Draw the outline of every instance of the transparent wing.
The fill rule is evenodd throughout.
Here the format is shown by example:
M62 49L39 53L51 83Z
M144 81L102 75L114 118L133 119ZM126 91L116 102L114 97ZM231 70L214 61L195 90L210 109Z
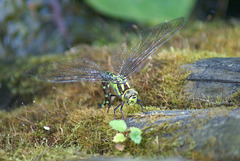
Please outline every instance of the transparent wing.
M102 82L105 75L105 70L95 63L95 62L88 59L82 59L78 58L76 59L70 59L62 61L55 62L47 64L43 64L32 68L26 72L28 75L33 76L40 80L49 82L58 83L76 82L85 81L90 81L95 82L100 81Z
M122 48L113 55L112 64L113 67L116 72L127 77L128 76L142 68L146 63L147 58L152 54L163 44L168 40L181 29L185 22L185 18L181 17L160 24L146 29L141 32L139 38L131 40L130 45L128 41L124 41Z

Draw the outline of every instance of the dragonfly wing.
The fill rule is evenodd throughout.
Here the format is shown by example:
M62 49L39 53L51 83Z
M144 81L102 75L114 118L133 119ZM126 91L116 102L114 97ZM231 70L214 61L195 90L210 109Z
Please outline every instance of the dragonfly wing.
M45 64L40 65L32 68L26 72L28 75L33 76L40 80L49 82L58 83L76 82L85 81L91 81L93 82L102 81L103 77L105 73L105 70L98 65L93 61L88 59L82 59L78 58L76 59L71 59Z
M141 32L139 38L131 40L131 44L129 45L127 41L123 43L123 48L122 46L121 52L119 51L114 55L113 56L113 62L112 62L114 70L120 74L126 76L126 77L137 71L143 67L146 63L147 58L152 54L163 44L168 40L181 29L185 22L185 18L181 17L160 24L146 29Z

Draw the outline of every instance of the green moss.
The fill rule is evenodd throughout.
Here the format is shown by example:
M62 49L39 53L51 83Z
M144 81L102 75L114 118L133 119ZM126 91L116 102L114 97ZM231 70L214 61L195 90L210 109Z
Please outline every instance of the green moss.
M185 134L178 131L182 122L177 122L173 124L165 123L158 126L154 125L143 130L141 143L138 145L130 141L126 142L125 149L121 152L116 150L115 145L112 141L113 136L117 133L109 125L109 121L114 118L112 107L107 115L106 108L97 109L97 103L102 101L103 97L101 84L93 83L81 83L59 84L40 83L29 78L20 76L24 71L35 64L39 64L53 60L62 59L62 57L52 56L53 57L30 58L25 60L19 59L15 64L15 66L11 66L11 71L5 67L1 72L1 81L5 81L11 92L20 95L27 95L34 94L31 100L34 100L32 104L24 105L13 111L9 112L1 111L0 116L0 158L36 160L59 160L91 157L94 153L107 156L125 155L130 156L159 157L181 155L187 158L199 160L208 157L211 161L212 155L207 156L202 153L194 151L196 144L190 135L185 137L184 151L178 152L182 147L183 143L181 136ZM240 34L239 25L231 26L222 25L225 28L219 28L219 25L196 23L191 26L187 27L176 36L169 42L177 48L164 49L153 55L148 66L138 73L131 77L130 81L132 85L140 93L140 98L144 98L144 104L148 110L173 109L187 109L191 108L195 109L213 107L213 104L189 101L183 93L182 88L185 79L189 73L179 69L180 65L205 58L217 57L238 56L240 51L238 41ZM92 47L84 45L72 48L64 54L64 58L82 57L86 57L94 60L107 69L111 51L115 47ZM123 112L127 115L141 118L139 114L141 110L139 105L132 106L124 106ZM151 121L159 119L158 115L154 116L148 116ZM197 120L197 128L201 128L204 122ZM239 102L239 94L235 94L233 101ZM121 113L117 110L117 117L122 118ZM113 108L118 102L117 100L113 102ZM214 144L214 137L210 143ZM51 129L46 130L45 126Z

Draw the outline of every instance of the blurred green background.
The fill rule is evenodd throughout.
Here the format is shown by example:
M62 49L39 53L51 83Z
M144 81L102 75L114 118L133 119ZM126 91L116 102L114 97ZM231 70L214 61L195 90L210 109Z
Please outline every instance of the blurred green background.
M222 1L218 0L130 0L56 0L0 0L0 57L1 61L11 61L17 58L14 56L42 55L50 53L61 53L67 49L77 44L83 43L92 44L104 44L110 42L114 42L118 41L121 34L131 29L131 24L136 24L144 27L155 24L178 17L184 17L194 19L200 19L206 21L212 21L214 18L227 19L234 17L239 18L239 1L235 0Z
M140 22L141 23L152 25L157 24L167 19L172 19L178 17L188 17L190 14L194 6L196 1L194 0L130 0L132 1L126 0L120 0L122 1L116 0L86 0L87 3L97 11L101 13L105 14L110 17L124 20Z

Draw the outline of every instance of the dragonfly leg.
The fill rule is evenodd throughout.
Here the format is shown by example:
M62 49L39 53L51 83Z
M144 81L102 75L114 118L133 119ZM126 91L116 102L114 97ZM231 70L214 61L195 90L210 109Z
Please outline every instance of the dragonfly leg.
M124 102L123 102L117 106L114 110L114 114L115 118L116 121L116 116L115 112L121 105L121 112L123 116L123 117L125 121L125 118L122 112L122 108L124 104Z
M144 110L147 112L148 110L144 108L143 109L143 104L141 99L137 99L137 101L140 105L143 113L145 113Z
M120 109L122 115L125 122L127 122L122 111L122 110L124 103L123 101Z

